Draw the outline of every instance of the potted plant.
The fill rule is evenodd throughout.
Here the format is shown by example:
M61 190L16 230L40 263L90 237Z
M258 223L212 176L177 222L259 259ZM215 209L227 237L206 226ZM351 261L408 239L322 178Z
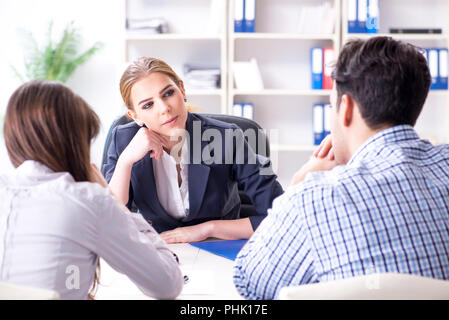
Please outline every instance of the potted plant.
M53 42L52 37L53 22L49 23L47 39L43 47L39 46L32 33L29 30L24 32L26 42L28 46L24 53L25 75L21 75L16 68L12 68L17 77L23 82L34 79L43 79L65 83L79 66L83 64L99 50L103 47L103 43L97 42L87 50L80 54L79 53L80 38L79 31L75 26L73 20L65 28L59 41Z

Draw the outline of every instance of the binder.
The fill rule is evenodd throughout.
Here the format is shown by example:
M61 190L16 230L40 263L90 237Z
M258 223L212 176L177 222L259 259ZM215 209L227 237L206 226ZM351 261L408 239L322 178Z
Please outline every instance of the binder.
M216 255L226 258L230 260L235 260L239 252L248 240L246 239L241 239L237 240L229 240L209 241L190 243L190 245L201 249L209 252Z
M427 55L429 67L431 78L431 83L430 90L433 90L438 89L438 49L433 48L429 48L428 50L427 48Z
M235 7L234 8L234 32L244 32L244 0L235 0L234 3Z
M314 104L313 107L313 133L314 145L319 145L324 137L324 105L322 104Z
M323 138L324 138L329 134L331 133L330 126L331 120L330 122L331 108L331 104L325 104L324 107L324 133Z
M448 90L448 49L446 48L440 48L439 51L439 83L438 88L442 90Z
M256 0L243 0L245 1L244 8L244 32L255 32L255 16Z
M254 118L254 107L253 103L247 103L243 104L243 117L249 119L253 120Z
M379 4L378 0L367 0L368 2L367 19L366 24L366 28L368 33L378 33L379 27Z
M358 0L357 3L357 18L358 22L357 31L359 33L367 33L366 25L367 15L367 1L369 0Z
M311 48L311 61L312 89L320 90L324 87L322 87L323 75L323 49L320 47L315 47Z
M232 110L232 114L235 116L242 117L243 115L243 104L236 102L234 102Z
M334 56L334 51L333 47L324 47L323 50L323 89L328 90L332 89L333 82L331 77L332 69L331 63L333 62Z
M348 9L347 13L348 17L348 33L357 33L358 22L357 19L357 0L348 0Z

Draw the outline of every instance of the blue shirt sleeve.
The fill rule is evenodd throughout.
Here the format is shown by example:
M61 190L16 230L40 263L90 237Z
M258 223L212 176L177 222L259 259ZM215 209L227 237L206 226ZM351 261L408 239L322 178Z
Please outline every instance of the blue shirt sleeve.
M272 208L265 219L248 242L239 253L235 261L233 276L234 283L239 293L246 299L276 299L281 288L292 284L297 285L315 282L316 277L314 267L314 262L311 242L307 232L302 210L297 197L301 197L301 193L288 192L274 200Z

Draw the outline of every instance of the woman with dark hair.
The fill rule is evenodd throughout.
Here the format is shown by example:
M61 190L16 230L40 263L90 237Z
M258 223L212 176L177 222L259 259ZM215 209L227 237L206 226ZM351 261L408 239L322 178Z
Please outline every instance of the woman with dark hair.
M151 226L139 215L131 213L112 196L107 188L107 184L96 166L90 164L90 143L99 131L100 122L97 116L84 100L62 84L36 80L22 85L13 93L8 104L4 127L4 134L7 151L15 169L11 175L0 176L0 281L57 291L62 299L92 299L98 282L99 256L118 271L126 274L145 294L158 298L175 298L181 291L183 284L181 272L173 255Z

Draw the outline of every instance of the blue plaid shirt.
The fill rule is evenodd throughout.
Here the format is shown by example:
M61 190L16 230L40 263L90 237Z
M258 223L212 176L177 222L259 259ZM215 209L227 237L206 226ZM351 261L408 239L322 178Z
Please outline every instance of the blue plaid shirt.
M236 258L234 269L234 283L241 295L248 299L275 299L283 286L330 281L372 273L395 272L449 280L449 145L432 146L429 142L420 139L411 126L401 125L384 130L369 138L357 151L346 165L337 166L333 170L310 173L302 183L288 189L285 194L275 199L271 211Z

